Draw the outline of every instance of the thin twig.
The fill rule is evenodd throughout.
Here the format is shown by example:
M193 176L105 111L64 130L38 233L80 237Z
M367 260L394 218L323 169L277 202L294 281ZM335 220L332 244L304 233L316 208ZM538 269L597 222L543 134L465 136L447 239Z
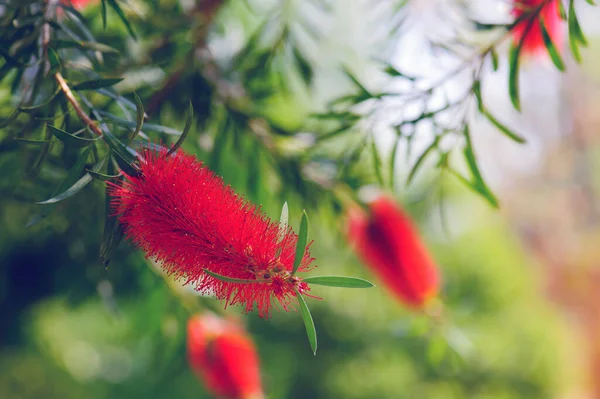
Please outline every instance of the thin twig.
M54 73L54 77L58 84L61 90L69 102L73 107L78 116L82 122L94 132L97 136L102 136L102 131L98 125L89 117L81 107L67 83L61 73L58 71Z

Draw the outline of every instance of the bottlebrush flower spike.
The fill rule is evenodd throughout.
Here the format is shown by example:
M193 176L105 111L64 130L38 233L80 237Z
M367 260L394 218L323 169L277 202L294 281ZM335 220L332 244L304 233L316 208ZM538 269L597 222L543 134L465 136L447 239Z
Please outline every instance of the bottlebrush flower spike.
M187 351L190 365L211 393L220 398L231 399L259 399L264 397L260 377L259 359L254 344L246 332L238 325L230 321L222 319L212 314L203 314L192 317L188 322L187 331Z
M242 304L246 312L252 311L255 305L261 317L268 317L275 297L287 312L291 300L298 293L308 293L309 287L293 271L296 244L299 238L291 229L269 219L254 205L240 197L216 175L193 157L180 150L172 154L144 149L139 154L139 174L135 177L124 172L125 180L121 186L110 183L111 204L124 228L125 235L146 252L146 256L160 262L167 273L194 286L198 291L213 294L227 305ZM297 272L307 272L314 260L306 247ZM210 272L231 279L241 279L245 282L225 281L207 273L205 269Z
M385 196L380 196L369 205L369 214L358 207L350 209L348 217L348 237L353 244L359 256L363 261L401 302L413 308L421 308L428 300L437 295L439 287L439 278L437 268L409 218L397 204L394 200Z
M537 56L547 52L540 23L542 21L554 46L559 49L562 44L563 38L563 32L561 28L561 20L559 12L559 0L513 0L512 14L518 22L512 31L514 45L518 45L522 43L521 53Z

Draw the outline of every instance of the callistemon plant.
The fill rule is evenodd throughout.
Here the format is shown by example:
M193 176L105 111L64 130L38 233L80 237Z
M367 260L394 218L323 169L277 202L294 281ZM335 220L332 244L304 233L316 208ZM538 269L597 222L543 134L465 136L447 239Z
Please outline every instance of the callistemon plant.
M309 284L355 287L371 287L369 282L356 278L328 276L303 278L297 273L305 273L313 269L313 261L307 245L307 218L305 212L302 218L299 237L287 224L287 205L284 205L282 220L278 222L270 219L255 206L239 196L216 175L193 157L180 150L175 151L143 149L139 154L134 171L124 172L125 180L120 184L109 182L109 193L112 197L112 207L123 226L125 234L150 257L160 262L167 273L192 285L199 291L212 294L227 305L241 304L246 313L256 309L261 317L269 317L275 299L287 311L293 298L298 300L308 331L312 347L316 352L316 338L311 317L303 297L310 291Z

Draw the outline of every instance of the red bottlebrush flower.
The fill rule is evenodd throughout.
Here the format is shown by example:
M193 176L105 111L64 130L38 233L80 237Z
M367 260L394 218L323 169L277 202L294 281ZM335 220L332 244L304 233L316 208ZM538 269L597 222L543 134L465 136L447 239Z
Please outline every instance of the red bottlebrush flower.
M72 5L74 8L79 9L79 10L84 8L90 3L97 1L98 0L62 0L61 2L64 4L68 5Z
M286 311L291 300L296 294L308 292L310 287L298 277L291 275L298 237L289 227L282 229L280 223L273 221L260 212L259 208L240 197L216 175L193 157L180 150L169 156L166 151L156 152L146 149L140 153L139 176L125 175L125 180L121 186L111 184L112 205L122 224L127 237L146 252L146 256L160 262L167 273L192 284L200 292L211 293L228 304L242 304L247 312L252 311L255 303L261 317L268 317L272 304L272 297L276 298ZM223 281L206 273L204 269L231 278L257 281L244 283ZM298 271L304 272L311 268L312 259L307 247Z
M203 314L192 318L188 321L187 344L188 356L190 364L195 373L200 377L209 391L217 397L229 399L258 399L264 397L260 378L259 359L254 345L250 337L241 327L234 323L211 314Z
M439 278L437 268L409 218L397 204L392 199L385 196L380 196L369 205L369 214L357 207L350 210L348 217L348 238L354 245L359 256L368 267L373 271L395 296L407 305L416 308L420 308L431 298L437 295L439 286Z
M517 45L522 42L522 54L539 55L547 52L544 42L540 22L543 21L545 27L553 44L558 48L562 45L563 37L563 33L561 27L561 19L559 13L559 0L513 0L512 15L519 21L513 30L513 42Z

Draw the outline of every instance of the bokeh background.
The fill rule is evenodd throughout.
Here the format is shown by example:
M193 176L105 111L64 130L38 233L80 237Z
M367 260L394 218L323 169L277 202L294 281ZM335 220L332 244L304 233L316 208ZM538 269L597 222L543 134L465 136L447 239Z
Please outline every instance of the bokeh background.
M443 274L442 301L447 305L444 325L434 327L426 317L407 311L381 287L359 291L319 287L312 290L324 300L309 300L319 337L319 355L311 355L299 313L276 312L269 321L231 307L226 313L239 316L254 338L261 356L263 381L269 398L351 398L600 399L600 264L599 138L600 76L599 10L578 2L582 26L589 40L581 67L567 57L567 72L559 73L546 58L525 60L521 73L523 113L513 111L506 90L507 64L503 53L498 72L484 71L486 104L529 140L523 146L509 140L488 123L474 116L472 134L483 174L499 200L501 209L494 209L479 195L448 176L437 174L435 161L425 163L417 180L407 188L404 182L415 156L400 156L393 172L398 178L392 189L416 220ZM185 327L189 315L201 309L219 310L221 305L167 279L143 254L124 241L106 270L98 258L104 212L104 189L98 181L60 204L40 224L25 226L41 207L32 202L51 192L61 165L48 164L34 180L24 169L25 156L5 140L0 148L0 398L210 398L186 364ZM122 51L125 61L105 63L106 72L127 78L116 87L124 95L137 90L155 121L180 129L187 101L192 100L200 121L184 145L273 218L278 218L283 201L287 201L296 229L302 207L309 203L310 233L319 274L345 274L374 279L346 245L342 213L307 187L280 192L271 159L257 144L234 135L222 139L223 120L213 120L215 99L198 70L211 74L200 61L190 62L183 56L200 36L220 69L237 71L231 60L264 19L269 7L282 7L282 18L293 19L302 14L312 30L321 32L315 41L303 39L303 52L312 66L310 91L284 61L270 64L269 74L257 66L239 73L244 80L264 74L254 91L282 75L286 83L260 98L261 113L283 130L298 130L307 116L353 88L340 66L345 65L372 89L394 85L375 72L374 59L383 57L408 72L434 80L453 67L453 58L426 51L428 41L445 35L444 10L459 1L417 0L407 2L327 1L327 13L298 1L276 2L243 2L207 2L203 15L192 15L193 1L160 0L157 11L139 0L126 9L143 40L130 40L123 25L109 12L108 28L103 31L97 3L82 11L98 39ZM418 105L401 108L393 102L379 104L383 112L373 122L355 127L356 134L344 134L327 149L333 153L365 130L374 131L382 158L390 157L391 133L384 127L387 116L409 118ZM484 14L508 16L505 2L485 1ZM425 125L416 136L414 155L426 144L430 133ZM3 81L0 88L1 107L11 105L10 85ZM291 151L302 151L302 138L280 140ZM303 185L286 173L283 185ZM161 90L174 75L182 79L167 90ZM400 34L389 35L392 23L401 23ZM444 186L441 201L431 188ZM461 77L448 90L460 90ZM239 145L249 157L239 157ZM236 92L233 84L221 90ZM327 173L322 167L311 173Z

